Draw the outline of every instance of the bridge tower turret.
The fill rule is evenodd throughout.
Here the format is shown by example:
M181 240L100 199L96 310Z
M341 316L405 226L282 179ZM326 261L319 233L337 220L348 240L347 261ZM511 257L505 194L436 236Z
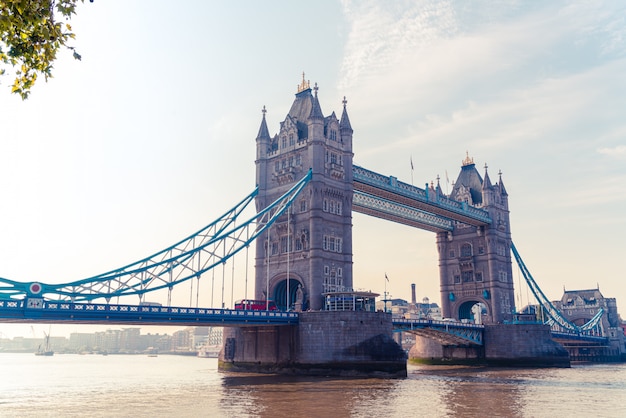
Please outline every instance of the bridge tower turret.
M318 98L318 86L311 87L304 75L289 112L281 124L279 133L272 138L267 127L264 108L263 117L257 138L256 180L260 190L255 201L258 212L263 209L286 191L312 168L312 178L288 213L283 215L273 226L256 240L255 279L257 299L272 298L280 308L295 307L317 310L323 307L322 293L352 289L352 201L353 195L352 172L352 131L344 97L342 118L338 120L334 112L324 118Z
M484 180L477 171L473 159L467 156L462 164L461 171L450 194L451 198L488 211L492 222L488 226L476 227L457 222L452 232L442 232L437 235L440 271L442 310L444 316L459 319L475 319L480 314L483 323L500 323L512 319L515 310L511 252L511 234L509 218L508 197L500 172L498 183L492 184L485 164L485 175Z

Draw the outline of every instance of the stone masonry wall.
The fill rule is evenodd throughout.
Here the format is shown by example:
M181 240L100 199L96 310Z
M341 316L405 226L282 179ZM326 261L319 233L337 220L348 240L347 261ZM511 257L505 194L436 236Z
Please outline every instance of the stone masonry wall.
M489 364L512 365L553 366L569 367L570 363L569 355L563 346L552 340L549 326L540 324L502 324L498 325L486 325L484 334L485 356Z
M391 315L380 312L338 312L318 311L301 313L299 326L224 328L223 345L219 360L219 369L227 371L312 375L351 375L406 377L406 356L403 350L392 338Z

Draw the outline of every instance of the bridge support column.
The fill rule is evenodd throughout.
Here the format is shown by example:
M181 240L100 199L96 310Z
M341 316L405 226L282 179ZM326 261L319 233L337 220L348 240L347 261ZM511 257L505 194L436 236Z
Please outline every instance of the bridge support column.
M548 325L528 323L530 324L509 324L489 325L485 326L484 340L485 344L485 353L488 364L492 365L509 366L554 367L570 367L570 359L569 354L563 346L553 339Z
M416 343L409 352L409 359L410 363L427 364L462 364L515 367L570 367L570 358L566 349L560 344L553 340L548 326L541 324L500 324L498 325L486 325L484 331L483 346L473 346L443 345L435 340L420 336L416 336Z
M261 327L225 328L223 337L224 345L219 358L219 369L224 371L308 375L406 377L406 356L403 350L392 338L391 315L380 312L355 312L349 311L337 312L320 311L300 313L299 326L281 327Z

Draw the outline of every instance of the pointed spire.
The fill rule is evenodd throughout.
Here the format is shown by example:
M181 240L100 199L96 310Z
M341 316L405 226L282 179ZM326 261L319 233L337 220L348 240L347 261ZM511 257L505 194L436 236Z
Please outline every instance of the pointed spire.
M347 101L345 95L342 102L343 104L343 111L340 122L340 129L343 130L348 130L351 132L353 131L350 122L348 115L346 105L347 107Z
M488 165L485 163L484 169L485 167L485 173L483 183L483 190L490 189L492 186L492 184L489 177L487 169L488 169Z
M502 172L503 171L499 170L499 181L500 193L503 195L507 195L508 197L508 194L503 183L502 178Z
M265 105L264 104L262 111L263 117L262 115L262 120L257 137L257 141L261 139L270 139L270 136L266 121L266 117L265 116L267 112Z
M318 98L318 91L319 89L317 83L315 83L314 88L314 95L312 99L312 104L311 111L309 117L310 118L317 118L322 119L324 118Z

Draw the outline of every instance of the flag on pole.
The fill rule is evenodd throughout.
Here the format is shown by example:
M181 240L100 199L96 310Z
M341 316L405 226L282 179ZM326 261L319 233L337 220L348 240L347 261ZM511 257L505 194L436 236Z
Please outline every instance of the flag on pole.
M414 164L413 166L412 156L410 156L410 160L411 170L414 170Z
M386 273L385 274L385 278L388 283L389 281L389 280Z

